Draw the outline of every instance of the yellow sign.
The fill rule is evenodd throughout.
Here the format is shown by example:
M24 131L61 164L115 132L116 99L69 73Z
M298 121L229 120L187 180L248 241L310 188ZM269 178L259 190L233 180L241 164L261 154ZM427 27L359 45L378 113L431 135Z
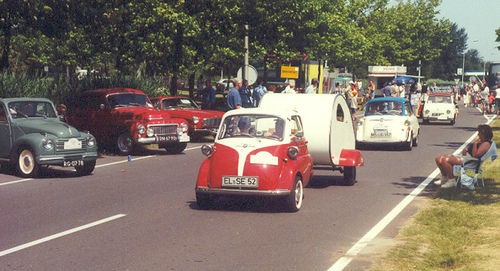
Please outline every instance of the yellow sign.
M299 75L299 67L295 66L281 66L281 78L285 78L298 79Z

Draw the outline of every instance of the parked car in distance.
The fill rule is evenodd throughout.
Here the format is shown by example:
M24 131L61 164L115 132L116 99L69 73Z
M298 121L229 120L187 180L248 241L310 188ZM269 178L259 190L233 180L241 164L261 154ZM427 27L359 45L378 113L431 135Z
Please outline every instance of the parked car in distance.
M49 100L44 98L2 98L0 102L0 163L7 163L15 166L19 175L23 177L37 177L42 166L51 166L74 167L79 175L88 175L92 173L95 167L97 158L97 146L95 137L88 132L79 131L75 128L61 121L58 117L53 103Z
M168 153L181 153L186 147L190 139L188 135L188 124L184 119L172 118L168 112L155 109L146 94L140 90L128 88L111 88L86 91L82 92L68 108L66 115L67 122L80 129L88 130L96 136L98 143L114 149L120 154L128 154L132 152L135 146L140 145L158 144L159 148L165 148Z
M417 146L420 127L416 116L412 109L409 100L403 98L389 97L375 98L367 102L363 116L356 121L356 144L358 148L370 144L379 144L400 145L404 147L408 150L411 150L413 146Z
M224 112L215 110L204 110L194 101L188 97L180 96L159 96L161 97L152 98L151 100L155 108L162 110L167 110L172 117L185 119L188 123L188 132L191 139L197 139L209 135L215 136L216 134Z
M423 123L427 124L431 121L441 121L448 122L452 125L455 124L458 113L458 107L454 99L454 95L451 93L433 93L425 96L425 100L424 105L422 111L422 115Z
M297 111L255 108L233 110L225 113L220 128L213 144L206 144L202 146L201 151L207 157L200 166L195 189L197 203L201 209L210 208L216 196L229 196L233 195L279 197L289 211L296 212L301 208L305 186L310 182L313 171L312 158L308 151L307 142L300 117Z

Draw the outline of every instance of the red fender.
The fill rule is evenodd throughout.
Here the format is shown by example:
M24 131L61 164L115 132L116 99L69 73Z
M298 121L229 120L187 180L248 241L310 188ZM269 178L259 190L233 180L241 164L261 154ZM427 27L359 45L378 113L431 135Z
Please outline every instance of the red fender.
M360 151L353 149L343 149L340 154L339 162L338 166L346 166L350 167L355 166L364 166L364 160Z
M210 174L210 159L208 158L203 161L199 169L196 186L207 187L208 187L208 181Z

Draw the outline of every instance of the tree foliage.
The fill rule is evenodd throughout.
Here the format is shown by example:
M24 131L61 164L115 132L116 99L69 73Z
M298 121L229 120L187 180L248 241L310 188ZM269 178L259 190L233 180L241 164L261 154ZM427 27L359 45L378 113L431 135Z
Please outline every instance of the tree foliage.
M460 65L460 59L466 48L467 36L464 30L447 20L437 18L440 0L402 0L391 6L387 0L283 0L274 1L252 0L244 1L226 0L0 0L0 69L15 71L40 71L46 65L52 70L63 72L78 66L105 74L117 73L167 77L172 78L192 76L195 72L214 76L222 71L226 74L234 73L243 63L245 34L249 37L250 59L261 61L266 58L277 63L286 63L291 60L307 57L312 60L328 61L333 66L346 67L358 75L365 75L368 65L406 65L412 73L420 61L424 62L426 76L450 78L450 72Z

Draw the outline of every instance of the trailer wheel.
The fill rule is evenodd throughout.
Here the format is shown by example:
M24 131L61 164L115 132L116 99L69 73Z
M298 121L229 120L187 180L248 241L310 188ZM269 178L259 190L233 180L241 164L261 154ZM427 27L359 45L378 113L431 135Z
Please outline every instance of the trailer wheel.
M344 177L343 182L342 184L346 186L353 186L356 181L356 167L346 167L348 166L344 167Z

